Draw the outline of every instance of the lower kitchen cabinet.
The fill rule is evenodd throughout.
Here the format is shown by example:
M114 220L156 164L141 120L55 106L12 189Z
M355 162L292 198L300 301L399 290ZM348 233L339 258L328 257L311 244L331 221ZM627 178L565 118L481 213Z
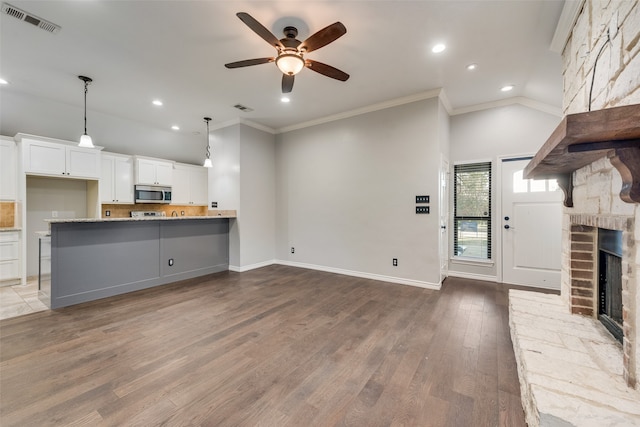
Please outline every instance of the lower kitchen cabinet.
M0 284L8 284L8 282L19 281L21 274L20 249L20 235L19 231L4 231L0 233Z

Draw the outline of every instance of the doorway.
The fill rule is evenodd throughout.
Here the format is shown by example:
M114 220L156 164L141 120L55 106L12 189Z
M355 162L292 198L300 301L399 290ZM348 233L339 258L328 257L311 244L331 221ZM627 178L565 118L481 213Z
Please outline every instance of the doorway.
M543 180L524 179L522 172L532 157L501 159L501 211L500 222L502 257L502 282L511 284L524 285L552 289L560 289L562 214L562 192L555 179Z

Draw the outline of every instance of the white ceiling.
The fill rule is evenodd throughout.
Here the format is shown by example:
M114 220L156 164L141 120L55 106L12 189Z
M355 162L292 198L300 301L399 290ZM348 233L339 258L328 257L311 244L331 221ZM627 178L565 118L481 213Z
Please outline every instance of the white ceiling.
M76 75L93 77L88 96L88 111L113 116L165 129L177 123L185 134L203 130L202 116L212 116L214 125L243 118L276 130L378 103L443 88L453 110L512 97L524 97L560 109L562 86L560 55L549 50L564 1L155 1L8 1L12 5L62 27L55 35L5 15L1 15L0 76L11 83L0 90L81 107L83 102L83 84ZM273 56L276 51L235 16L240 10L249 13L280 38L285 25L298 26L300 40L338 20L347 27L347 34L331 44L306 56L334 66L352 75L348 82L340 82L305 69L297 76L289 105L280 102L280 74L274 63L229 70L223 64L244 59ZM439 55L431 53L431 46L442 41L448 48ZM239 103L255 109L247 114L232 107ZM516 85L512 93L499 92L506 83ZM164 107L150 105L153 98L163 99ZM479 69L469 72L464 66L476 62Z

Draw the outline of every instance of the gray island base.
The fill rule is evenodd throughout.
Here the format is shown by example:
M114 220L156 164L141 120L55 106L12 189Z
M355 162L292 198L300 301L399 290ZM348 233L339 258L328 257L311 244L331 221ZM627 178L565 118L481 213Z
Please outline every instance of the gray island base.
M44 289L40 298L53 309L59 308L218 272L228 270L229 256L229 218L207 217L200 219L183 219L174 221L152 220L139 221L51 222L51 280L50 295Z

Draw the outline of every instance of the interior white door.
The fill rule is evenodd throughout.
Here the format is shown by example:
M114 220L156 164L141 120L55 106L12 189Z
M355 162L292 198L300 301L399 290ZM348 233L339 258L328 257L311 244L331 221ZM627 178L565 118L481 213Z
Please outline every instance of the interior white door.
M502 279L504 283L524 285L554 289L560 289L562 208L562 193L555 180L523 180L523 170L530 160L528 157L517 159L503 159L501 164L502 186L502 210L500 219L502 240Z
M449 162L442 156L441 161L439 175L440 182L439 189L439 204L440 226L439 246L440 266L440 281L444 280L448 273L449 247L448 227L449 217L449 195L448 190L449 184Z

